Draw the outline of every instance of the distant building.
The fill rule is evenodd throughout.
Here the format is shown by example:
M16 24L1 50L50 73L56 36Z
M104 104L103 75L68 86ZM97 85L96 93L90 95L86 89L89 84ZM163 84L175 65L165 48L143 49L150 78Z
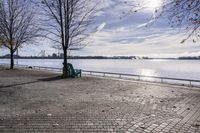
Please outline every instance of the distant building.
M58 57L56 53L53 53L52 56L53 58L57 58Z
M61 52L59 57L62 58L64 57L64 54L62 53Z

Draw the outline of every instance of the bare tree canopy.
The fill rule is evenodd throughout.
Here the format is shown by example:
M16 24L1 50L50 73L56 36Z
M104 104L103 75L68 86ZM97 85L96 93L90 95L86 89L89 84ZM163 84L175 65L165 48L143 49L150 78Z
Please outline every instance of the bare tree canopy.
M150 22L154 22L158 19L164 18L168 18L170 23L171 27L176 28L181 28L183 31L184 32L188 34L188 36L181 42L183 43L188 39L193 39L193 42L195 42L199 40L200 36L200 0L162 0L158 1L154 1L151 3L155 3L155 2L159 3L159 6L155 7L154 11L152 15L153 17L149 19L153 19L152 21L150 20ZM126 13L125 11L125 14L127 14L135 12L139 12L148 8L149 8L150 0L135 0L129 1L130 0L123 2L130 7L130 12Z
M14 57L13 57L16 50L24 44L27 44L33 41L38 37L40 36L39 33L40 30L36 22L36 16L34 11L29 1L27 0L0 0L0 41L1 45L2 45L10 50L11 61L11 65L10 68L13 69L14 65Z
M95 6L91 6L89 3L90 0L43 0L41 5L43 10L45 11L44 14L47 17L43 17L44 22L45 22L43 26L44 26L45 30L49 33L49 39L53 40L58 45L54 45L54 47L61 49L64 47L68 47L68 48L83 45L83 41L87 36L87 29L93 17L95 9ZM64 37L65 43L62 45L59 44L62 44L61 38L62 40L62 36L61 32L65 38Z
M187 30L185 31L189 34L187 38L182 41L182 43L188 39L192 37L194 42L196 42L200 37L200 0L164 0L161 10L161 12L155 11L158 12L158 17L164 15L166 15L169 19L172 26L173 27L181 27L183 28Z
M55 48L62 49L63 51L64 56L63 69L63 77L67 77L68 76L67 67L67 58L68 50L71 48L80 48L85 43L83 42L87 36L87 29L94 15L96 6L95 4L91 5L90 0L42 0L42 2L38 1L39 2L33 2L40 6L42 10L42 11L44 23L43 25L45 30L48 34L48 38L52 40L55 44L54 45Z

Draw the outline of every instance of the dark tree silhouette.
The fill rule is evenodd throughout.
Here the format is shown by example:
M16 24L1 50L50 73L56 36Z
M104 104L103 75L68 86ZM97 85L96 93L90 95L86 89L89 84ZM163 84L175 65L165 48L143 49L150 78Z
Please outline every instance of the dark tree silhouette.
M0 42L1 46L2 46L9 49L10 51L10 69L14 69L14 54L18 48L25 44L31 43L31 42L35 41L36 38L40 36L39 33L40 30L36 22L36 16L34 11L29 1L27 0L0 0Z
M185 29L188 34L188 37L183 40L182 43L184 43L187 39L192 38L193 38L193 42L196 42L200 37L200 0L165 0L163 3L162 7L160 10L162 11L156 11L157 15L158 18L163 15L168 17L170 21L171 26L174 27L180 27L184 29Z
M181 28L183 31L184 32L188 34L188 36L180 43L184 43L187 39L192 38L194 43L195 42L198 41L200 37L200 0L164 0L161 2L161 6L155 8L155 10L152 16L154 17L149 19L153 19L153 21L157 21L156 20L164 17L169 19L169 24L170 22L171 27L177 28ZM124 14L127 14L135 12L135 13L145 9L148 8L148 3L144 0L134 0L132 1L125 1L124 4L128 5L130 9L130 12Z
M42 0L42 2L38 1L32 1L35 3L42 9L42 13L41 14L45 15L43 18L44 22L43 26L48 35L47 37L53 41L55 43L53 47L64 50L63 51L64 56L63 67L63 78L65 78L69 76L68 70L67 67L67 59L70 47L72 49L74 49L79 48L85 44L83 42L87 36L87 29L92 19L95 12L96 5L91 5L90 0Z

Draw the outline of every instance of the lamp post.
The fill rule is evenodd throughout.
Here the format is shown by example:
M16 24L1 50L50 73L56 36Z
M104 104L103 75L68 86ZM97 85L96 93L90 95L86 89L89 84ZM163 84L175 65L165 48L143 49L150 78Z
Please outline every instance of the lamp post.
M19 56L18 51L18 47L16 53L17 51L17 58L16 63L18 66L18 58Z

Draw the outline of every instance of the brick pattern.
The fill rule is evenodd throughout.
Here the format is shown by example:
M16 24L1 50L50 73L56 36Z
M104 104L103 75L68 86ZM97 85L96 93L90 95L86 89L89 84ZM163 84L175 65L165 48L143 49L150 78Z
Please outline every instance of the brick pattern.
M200 133L200 91L189 88L177 88L174 86L168 86L150 85L142 83L133 82L115 81L107 79L90 78L86 77L76 79L46 81L41 81L37 82L38 78L44 78L44 76L38 77L36 73L36 77L22 76L10 76L0 77L0 133L81 133L92 133L96 132L109 133ZM6 75L4 71L0 71L0 74ZM47 78L53 75L45 75Z

